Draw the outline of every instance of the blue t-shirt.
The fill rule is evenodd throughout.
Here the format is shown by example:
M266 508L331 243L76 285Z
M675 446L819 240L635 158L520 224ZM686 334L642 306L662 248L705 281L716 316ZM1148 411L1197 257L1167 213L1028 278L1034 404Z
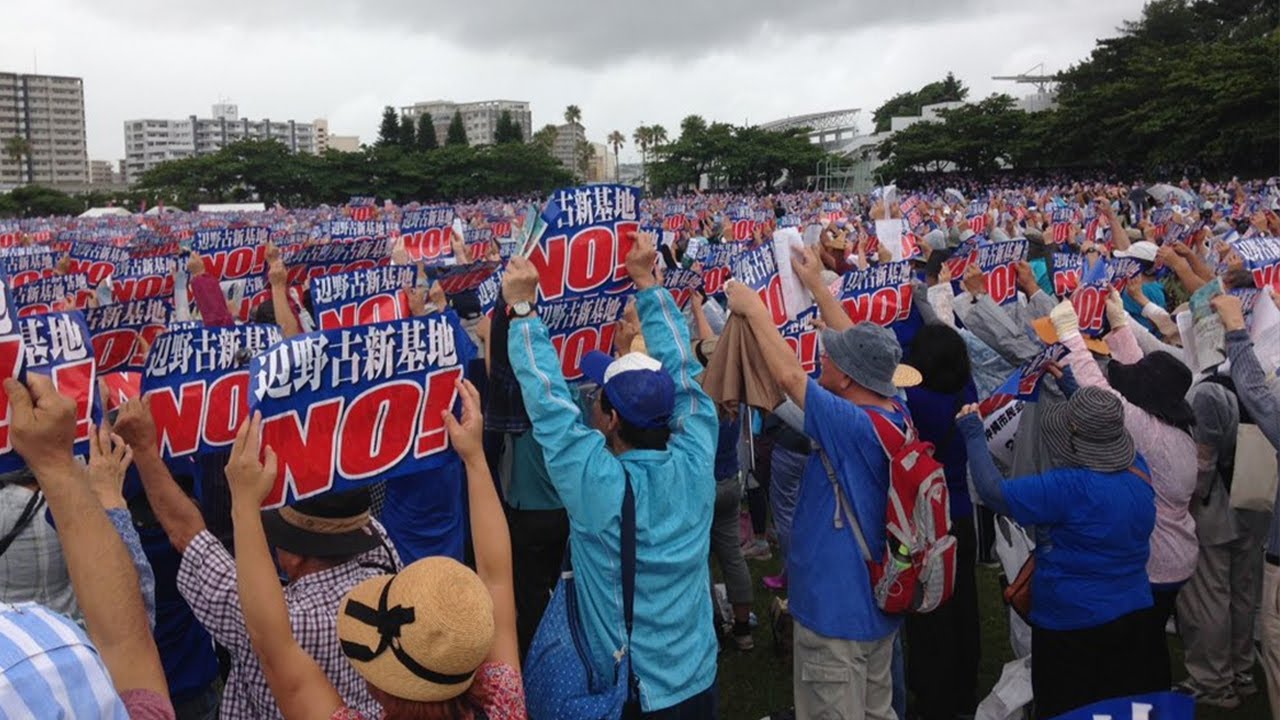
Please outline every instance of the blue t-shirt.
M897 629L901 620L880 611L873 598L868 569L849 524L835 527L836 499L823 464L816 452L809 456L802 476L793 521L790 548L787 555L790 612L806 628L826 637L871 642L885 637ZM888 459L876 435L867 412L880 412L901 427L905 424L900 414L862 408L827 391L810 378L805 397L805 433L822 447L831 461L843 491L858 520L873 556L885 547L885 515L889 480Z
M385 484L385 500L380 519L405 566L423 557L446 556L462 561L466 531L465 476L461 461L456 458L424 476L407 476L388 479Z
M1145 297L1149 300L1162 308L1166 308L1166 299L1163 287L1159 282L1148 282L1142 275L1131 280L1135 282L1143 282L1142 290ZM1159 333L1154 323L1142 316L1142 306L1126 293L1121 293L1125 310L1138 322L1151 332Z
M969 493L967 474L967 463L968 457L964 439L957 428L955 417L962 405L978 401L976 388L971 380L959 393L948 395L917 386L906 390L907 406L919 435L920 439L933 444L935 459L943 464L948 490L951 520L972 518L973 508Z
M1031 620L1034 625L1052 630L1073 630L1099 626L1134 611L1153 605L1146 568L1149 552L1149 539L1155 523L1154 491L1147 482L1127 471L1104 474L1081 468L1068 468L1002 482L1002 490L1012 517L1023 526L1036 525L1043 541L1036 549L1036 565L1033 577ZM1145 470L1145 462L1139 459L1138 464Z

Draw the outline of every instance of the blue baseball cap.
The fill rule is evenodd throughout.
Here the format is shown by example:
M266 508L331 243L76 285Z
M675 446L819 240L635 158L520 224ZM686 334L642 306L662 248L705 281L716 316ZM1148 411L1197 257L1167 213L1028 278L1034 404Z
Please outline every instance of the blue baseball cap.
M674 406L674 382L658 361L644 353L633 352L616 359L600 351L591 351L582 358L580 367L585 376L599 385L621 417L637 427L648 429L666 427L670 421Z

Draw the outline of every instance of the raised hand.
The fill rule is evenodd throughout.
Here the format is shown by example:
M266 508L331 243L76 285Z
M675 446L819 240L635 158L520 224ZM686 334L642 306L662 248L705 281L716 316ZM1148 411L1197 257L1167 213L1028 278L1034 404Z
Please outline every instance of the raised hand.
M4 388L11 404L10 437L12 445L39 480L42 472L65 470L74 464L72 452L76 431L76 402L58 393L49 377L36 373L28 373L26 385L13 378L4 379Z
M536 299L539 276L536 267L528 260L519 256L513 256L510 260L502 279L503 297L507 303L513 305L520 302L534 303Z
M251 508L258 508L271 491L276 481L278 460L275 451L268 447L263 453L260 446L261 424L261 413L255 411L252 417L243 422L237 433L225 471L234 503Z
M449 408L441 412L448 435L455 451L466 461L484 461L483 438L483 418L480 408L480 399L478 391L470 381L459 379L456 384L462 404L462 419L455 418Z
M657 255L655 239L651 233L631 233L633 243L625 259L625 264L628 274L639 291L655 285L654 267Z

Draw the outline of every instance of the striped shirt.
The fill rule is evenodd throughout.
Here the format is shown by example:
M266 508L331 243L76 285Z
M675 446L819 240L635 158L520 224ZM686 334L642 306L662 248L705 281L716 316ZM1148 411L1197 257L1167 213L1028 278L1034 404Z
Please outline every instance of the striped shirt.
M72 621L35 603L0 604L0 720L28 720L32 718L99 718L117 720L128 720L129 715L95 649L81 630Z
M14 539L11 545L0 557L0 601L13 603L34 602L44 605L57 613L79 619L79 613L56 531L47 520L45 512L43 508ZM0 536L6 535L13 527L36 491L16 484L0 485Z
M232 656L232 666L223 692L220 720L262 720L283 718L248 637L238 594L235 559L207 529L194 537L183 554L177 580L178 589L198 620ZM339 603L348 590L366 579L391 572L400 565L381 525L371 521L385 545L350 562L296 579L284 588L293 633L299 644L323 670L345 703L371 717L380 717L380 706L373 700L364 681L341 652L336 626Z

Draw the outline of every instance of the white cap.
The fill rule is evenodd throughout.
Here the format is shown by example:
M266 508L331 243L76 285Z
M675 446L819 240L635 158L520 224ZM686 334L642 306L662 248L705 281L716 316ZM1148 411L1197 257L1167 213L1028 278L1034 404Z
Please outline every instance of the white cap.
M1131 243L1129 250L1117 250L1113 252L1113 256L1118 257L1130 257L1142 261L1154 263L1157 256L1158 246L1149 241L1144 240Z

